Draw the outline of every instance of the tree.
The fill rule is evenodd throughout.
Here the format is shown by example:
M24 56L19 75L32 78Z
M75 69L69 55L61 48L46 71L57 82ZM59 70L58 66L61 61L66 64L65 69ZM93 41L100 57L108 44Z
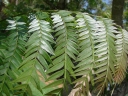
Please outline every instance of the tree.
M113 0L112 5L112 18L116 24L121 25L119 26L123 27L123 15L124 5L124 1L126 0L120 0L122 1L117 0Z

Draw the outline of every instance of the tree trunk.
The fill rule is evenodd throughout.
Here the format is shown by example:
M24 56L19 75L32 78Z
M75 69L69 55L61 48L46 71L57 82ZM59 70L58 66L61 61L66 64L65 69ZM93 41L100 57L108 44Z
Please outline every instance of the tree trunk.
M65 8L66 10L66 0L59 0L58 7L57 5L58 9L64 10Z
M122 28L123 26L123 16L124 2L126 0L113 0L112 5L112 18L116 24L121 26Z
M112 18L116 24L121 26L122 28L123 26L123 16L124 2L126 0L113 0L112 5ZM123 83L117 86L116 87L112 96L126 96L126 95L128 92L128 82L126 79L122 82Z

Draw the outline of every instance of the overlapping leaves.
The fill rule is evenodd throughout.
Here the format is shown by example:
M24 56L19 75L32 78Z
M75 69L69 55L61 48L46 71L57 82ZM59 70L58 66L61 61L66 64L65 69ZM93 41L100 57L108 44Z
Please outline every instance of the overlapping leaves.
M121 83L125 77L125 73L127 68L128 41L128 32L123 29L117 29L113 23L112 20L100 17L95 20L86 13L79 12L75 13L67 11L59 11L53 13L49 15L45 12L44 12L38 16L32 14L26 20L27 24L22 21L20 17L18 17L12 20L8 20L9 24L6 30L9 30L9 34L6 39L2 39L0 42L0 96L7 95L7 96L14 95L39 96L48 96L50 95L61 96L62 89L67 87L66 85L70 84L75 83L74 88L68 96L90 96L90 90L89 86L92 85L96 89L97 95L100 95L109 84L111 85L114 83ZM50 25L51 22L52 28ZM52 15L50 19L50 15Z
M78 18L77 20L78 36L79 44L78 42L80 54L78 56L77 60L76 60L78 63L76 67L75 74L75 76L81 76L81 78L78 78L75 82L77 83L75 87L76 87L77 91L75 96L77 96L79 94L81 96L81 94L90 94L88 93L89 89L89 83L90 79L93 85L93 81L94 82L92 77L93 71L93 67L95 64L95 50L94 46L96 42L94 42L95 38L95 34L97 30L96 21L97 20L95 20L89 16L87 15L89 14L83 13L78 13L76 17ZM82 93L81 91L86 89L84 88L86 87L87 92ZM86 73L85 71L86 69Z
M76 55L78 54L77 47L77 38L74 23L75 18L72 15L71 17L71 12L65 11L59 11L61 12L54 13L52 14L53 22L53 27L55 30L55 34L54 32L56 40L55 51L55 56L52 57L53 66L46 72L48 73L52 73L52 75L46 80L53 80L58 79L58 80L52 83L48 86L47 87L51 86L50 85L55 83L54 87L55 86L59 86L58 85L62 84L62 86L63 88L66 83L71 83L71 79L70 75L73 74L74 76L74 72L73 69L74 65L72 61L76 59ZM57 94L61 94L59 90Z
M15 88L16 89L24 89L25 92L25 88L28 92L29 93L33 94L38 94L38 96L42 96L43 94L42 90L41 88L45 85L41 86L40 84L45 81L47 77L45 71L48 70L49 66L48 64L52 63L51 62L50 55L48 54L54 55L54 53L50 43L54 43L53 36L51 34L51 28L50 23L44 20L40 20L36 18L34 18L30 24L28 33L32 34L31 35L27 42L25 46L27 49L25 51L24 60L21 65L19 69L24 71L23 72L14 82L19 82L23 83ZM33 92L31 93L29 89L28 91L27 89L29 86L31 90L35 92ZM44 81L41 81L42 80Z
M22 31L23 31L22 28L25 24L25 23L20 21L20 18L14 18L14 20L7 20L9 23L9 25L8 25L6 30L11 30L9 35L5 41L4 39L1 43L1 48L3 45L3 50L1 50L1 53L4 57L2 61L3 61L1 65L0 63L0 79L1 77L0 82L1 82L0 85L1 85L0 88L0 94L1 96L5 95L9 96L13 93L12 92L11 90L13 86L11 82L13 80L20 74L20 71L18 71L18 67L19 67L22 61L22 56L25 50L25 46L23 45L25 45L24 38L22 38L19 36L19 32Z
M126 74L127 66L127 61L128 47L128 42L127 44L128 38L128 34L126 30L120 28L119 31L120 29L120 34L118 34L116 35L117 39L116 42L116 46L117 54L116 55L117 61L116 65L117 63L116 68L116 69L114 77L114 81L118 84L120 84L124 79L126 75L125 72Z
M95 42L98 44L95 46L96 50L95 53L97 57L96 64L94 68L95 68L94 74L96 75L95 79L94 79L97 86L98 91L99 89L99 91L98 95L99 94L107 87L108 87L109 82L111 85L113 82L113 76L115 73L116 56L114 55L116 55L116 51L115 40L117 39L115 35L116 34L118 34L118 32L117 32L115 27L113 25L112 20L106 19L107 18L103 18L98 21L97 22L99 26L98 27L98 31L96 33L97 40Z

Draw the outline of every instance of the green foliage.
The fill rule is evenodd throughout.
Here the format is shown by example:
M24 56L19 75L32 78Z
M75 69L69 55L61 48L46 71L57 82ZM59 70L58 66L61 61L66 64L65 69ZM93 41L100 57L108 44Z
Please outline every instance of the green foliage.
M91 91L95 92L98 95L102 94L109 86L107 85L120 84L125 77L127 66L128 40L128 32L120 27L116 27L112 20L106 18L98 17L94 19L87 13L64 11L62 11L57 11L52 13L43 12L39 11L34 14L24 15L19 16L6 20L9 23L2 27L2 30L6 30L7 34L0 37L0 96L13 96L11 95L20 96L61 96L62 90L67 88L68 84L73 84L74 86L69 96L89 96ZM89 86L95 87L93 88Z

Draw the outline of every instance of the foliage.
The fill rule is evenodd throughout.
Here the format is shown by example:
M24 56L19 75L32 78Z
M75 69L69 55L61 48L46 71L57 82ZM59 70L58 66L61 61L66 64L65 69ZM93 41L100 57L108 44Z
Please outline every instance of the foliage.
M62 90L67 88L67 85L74 85L74 87L69 95L70 96L89 96L90 92L94 92L98 95L102 94L110 85L119 84L123 81L127 67L128 40L128 32L115 25L112 20L106 18L98 17L94 19L87 13L76 12L66 11L62 10L64 11L46 12L29 13L29 15L20 15L6 20L8 23L7 27L5 24L2 30L6 30L6 33L0 33L0 34L4 34L0 38L0 96L10 96L14 95L19 96L62 96Z
M38 10L61 10L59 9L64 10L73 10L75 11L81 9L82 3L85 0L0 0L0 20L2 20L11 16L12 17L18 15L30 13L34 11L34 12Z

